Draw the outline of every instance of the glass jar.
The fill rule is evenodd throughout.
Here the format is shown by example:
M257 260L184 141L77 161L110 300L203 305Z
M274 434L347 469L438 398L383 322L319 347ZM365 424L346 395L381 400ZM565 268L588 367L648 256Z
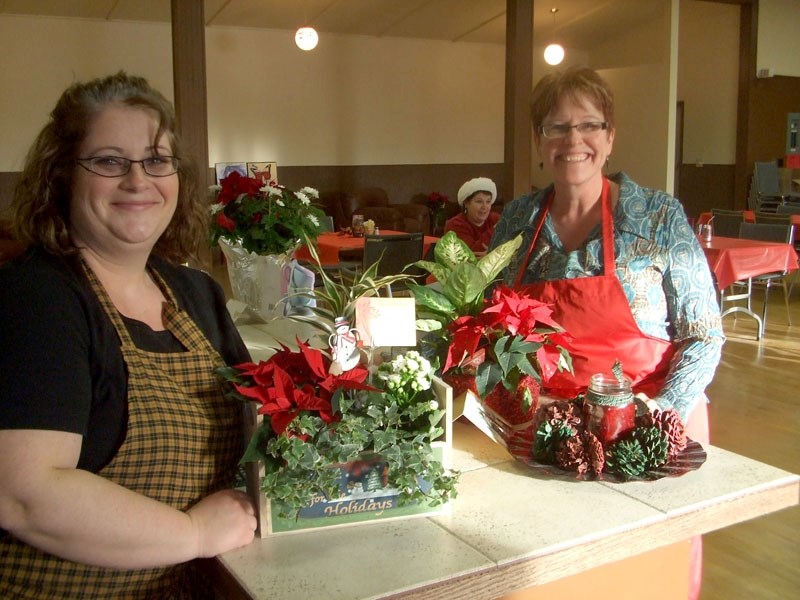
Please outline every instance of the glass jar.
M626 378L618 379L602 374L595 374L591 378L584 402L583 413L587 429L597 437L604 447L616 441L627 432L635 427L636 406L631 388L631 381Z
M364 233L364 216L359 214L355 214L352 216L351 227L352 235L355 237L363 237Z

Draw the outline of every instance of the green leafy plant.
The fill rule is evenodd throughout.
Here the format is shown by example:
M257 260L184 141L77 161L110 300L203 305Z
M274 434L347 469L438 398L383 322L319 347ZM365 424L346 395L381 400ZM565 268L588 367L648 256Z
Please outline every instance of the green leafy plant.
M230 384L228 393L238 399L258 402L263 421L252 438L242 462L259 461L266 467L261 489L280 507L281 516L296 518L300 510L321 494L330 499L342 496L339 466L376 455L388 465L387 487L397 490L400 504L424 500L434 506L455 497L458 472L446 472L430 444L444 434L445 409L439 406L431 386L432 370L430 363L413 350L377 368L374 386L367 383L368 371L362 364L337 376L329 372L330 359L320 351L301 343L299 352L282 349L268 360L220 369L218 374Z
M313 260L312 267L323 284L312 291L298 291L297 296L312 298L316 301L316 306L309 307L314 316L293 315L289 318L311 323L328 334L335 332L334 324L337 317L343 317L350 323L355 323L355 305L359 298L377 296L381 290L392 284L410 280L411 276L403 273L381 277L377 276L378 263L374 263L365 270L354 272L345 277L335 279L322 267L319 256L313 241L306 239L306 243Z
M437 243L434 250L434 261L419 261L415 264L430 273L439 285L435 286L425 286L410 282L408 286L414 296L417 309L417 329L426 333L422 342L423 354L443 364L452 337L447 327L460 317L477 315L483 309L484 297L489 286L493 284L503 269L507 266L522 243L521 235L493 249L479 259L469 247L453 232L447 232Z

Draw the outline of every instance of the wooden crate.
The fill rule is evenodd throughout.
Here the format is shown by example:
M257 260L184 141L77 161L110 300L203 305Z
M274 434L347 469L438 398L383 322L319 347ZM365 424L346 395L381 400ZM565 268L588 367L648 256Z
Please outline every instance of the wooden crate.
M284 518L261 490L262 466L251 462L246 469L247 491L254 502L259 523L256 534L260 537L300 532L326 527L353 525L401 518L420 517L446 513L449 509L448 503L432 506L426 503L399 505L397 491L387 488L370 491L357 490L353 493L330 499L320 496L301 511L297 520ZM431 444L437 457L446 469L452 466L452 433L453 407L452 388L438 378L433 379L433 389L439 403L446 411L442 425L444 432L443 436ZM353 471L363 471L361 479L370 478L373 483L380 475L381 465L379 456L363 456L363 460L340 467L343 478L353 477Z

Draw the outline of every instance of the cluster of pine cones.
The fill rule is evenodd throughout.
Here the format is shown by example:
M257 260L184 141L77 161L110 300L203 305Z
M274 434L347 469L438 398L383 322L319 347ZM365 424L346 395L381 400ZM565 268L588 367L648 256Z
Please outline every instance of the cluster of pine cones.
M687 442L684 425L678 413L674 409L659 410L637 417L635 428L625 434L622 438L605 448L596 436L586 428L582 408L583 398L556 401L540 408L535 415L534 422L533 459L544 464L552 464L564 470L596 475L604 472L614 474L626 479L642 477L672 460L686 448Z

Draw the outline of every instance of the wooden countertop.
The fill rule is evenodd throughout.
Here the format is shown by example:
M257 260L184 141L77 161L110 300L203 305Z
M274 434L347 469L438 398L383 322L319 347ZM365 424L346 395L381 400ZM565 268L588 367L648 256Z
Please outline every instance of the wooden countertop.
M649 482L610 483L578 481L570 477L542 476L514 459L469 423L458 421L454 424L454 466L463 472L449 515L380 522L259 539L247 546L207 562L217 583L229 598L287 599L318 598L350 600L372 598L491 598L520 589L540 585L762 515L796 505L800 500L800 476L711 446L705 463L697 470L678 477Z

